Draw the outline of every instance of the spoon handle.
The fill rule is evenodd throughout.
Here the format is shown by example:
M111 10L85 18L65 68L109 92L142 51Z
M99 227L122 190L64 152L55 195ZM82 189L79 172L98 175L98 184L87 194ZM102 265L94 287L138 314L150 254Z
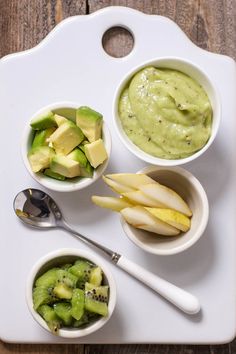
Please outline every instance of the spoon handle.
M150 272L133 262L129 260L123 256L96 242L90 239L74 230L63 220L58 226L71 233L82 241L99 249L105 253L109 257L112 262L125 271L158 293L187 314L196 314L200 309L200 305L198 299L192 295L185 291L172 284Z
M133 262L123 256L121 256L116 264L125 271L158 293L169 301L181 310L188 314L197 314L200 310L200 305L198 300L195 296L172 284L152 273L146 270L140 266Z

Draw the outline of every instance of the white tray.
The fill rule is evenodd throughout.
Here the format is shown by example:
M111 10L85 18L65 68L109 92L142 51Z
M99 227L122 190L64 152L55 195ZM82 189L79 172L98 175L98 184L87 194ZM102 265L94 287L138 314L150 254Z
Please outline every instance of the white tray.
M127 239L122 230L118 215L91 205L90 196L95 193L107 194L108 190L101 181L83 191L70 194L50 193L61 207L67 220L79 230L179 286L195 294L201 302L202 312L195 316L185 315L168 303L114 266L110 265L118 285L118 299L115 313L107 325L95 334L73 341L77 343L221 343L233 340L236 328L236 200L236 129L235 124L236 106L236 87L235 62L228 57L210 53L199 48L190 41L175 23L164 17L146 15L131 9L120 7L109 7L94 14L69 18L58 25L40 45L33 49L3 58L0 63L1 137L0 141L1 161L0 177L1 181L1 212L0 260L1 282L0 301L1 305L0 326L0 336L2 340L10 342L45 343L60 343L73 342L50 335L35 322L28 311L25 300L25 280L34 262L47 252L63 247L87 248L63 231L34 231L21 224L14 215L12 206L13 198L18 191L28 187L40 187L28 174L23 165L20 154L20 145L23 128L33 113L43 106L53 102L69 100L90 106L103 113L112 133L113 149L107 172L136 171L145 165L128 152L118 139L113 128L111 109L115 88L125 73L143 61L162 56L176 56L191 60L206 71L219 90L222 102L222 123L216 140L210 150L195 162L184 166L200 180L207 192L210 204L210 220L204 236L189 250L174 256L160 257L148 254L140 250ZM110 58L102 49L101 40L104 32L115 24L129 28L134 35L135 45L131 54L121 59Z

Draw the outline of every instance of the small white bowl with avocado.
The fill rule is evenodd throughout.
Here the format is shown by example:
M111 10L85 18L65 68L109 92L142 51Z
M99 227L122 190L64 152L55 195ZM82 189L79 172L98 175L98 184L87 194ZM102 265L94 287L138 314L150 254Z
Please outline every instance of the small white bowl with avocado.
M109 130L103 118L102 114L89 107L73 102L59 102L44 107L35 113L27 124L23 137L21 150L24 163L26 168L32 177L39 183L45 187L52 190L62 192L70 192L82 189L90 185L94 182L102 175L106 168L108 163L111 150L111 139Z
M113 110L114 124L119 137L126 147L135 155L144 161L154 165L165 166L171 166L180 165L192 161L201 155L207 150L214 140L218 131L221 115L220 99L217 89L211 79L202 69L191 62L181 58L173 57L167 57L148 61L138 66L127 73L118 86L114 97Z

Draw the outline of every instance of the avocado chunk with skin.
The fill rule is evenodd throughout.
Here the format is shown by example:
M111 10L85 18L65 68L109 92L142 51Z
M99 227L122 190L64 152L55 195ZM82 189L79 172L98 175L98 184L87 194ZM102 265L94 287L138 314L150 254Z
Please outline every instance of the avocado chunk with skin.
M98 139L98 140L92 143L88 144L85 145L85 154L89 161L91 165L95 168L104 162L108 157L104 144L102 139Z
M28 158L32 171L36 173L44 169L49 167L52 159L54 157L55 153L53 149L47 146L40 146L33 148L29 151L28 156Z
M55 172L54 172L49 168L44 171L44 175L45 175L52 178L63 181L65 180L65 176L63 176Z
M80 128L89 141L89 142L93 142L101 138L102 131L103 117L101 114L95 111L88 107L84 106L77 108L76 115L76 123Z
M66 155L68 154L77 146L84 140L84 136L80 128L76 126L76 124L71 121L68 120L68 121L59 126L54 133L50 136L49 141L52 145L56 152L56 154L62 155Z
M53 112L50 111L40 115L32 120L30 124L32 128L32 129L37 130L41 130L46 129L52 127L56 127L56 123L55 121Z
M66 177L71 178L75 177L80 176L80 167L79 163L65 156L59 156L55 155L53 159L51 161L50 167L51 171L52 171Z
M64 123L68 121L68 119L60 115L56 114L55 113L54 118L56 123L58 127L62 125Z
M71 153L67 155L67 157L73 160L78 162L80 166L80 175L83 177L92 177L93 175L93 169L83 151L82 152L79 148L75 148Z
M48 141L47 140L50 136L56 129L55 127L51 127L43 130L36 131L32 144L32 148L34 148L38 146L46 146L48 145Z

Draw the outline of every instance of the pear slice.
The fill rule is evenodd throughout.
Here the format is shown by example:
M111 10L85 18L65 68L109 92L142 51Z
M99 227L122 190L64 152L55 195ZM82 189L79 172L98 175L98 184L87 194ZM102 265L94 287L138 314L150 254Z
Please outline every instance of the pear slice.
M164 204L168 208L176 210L188 216L189 216L193 215L190 209L186 203L176 192L171 189L156 182L155 184L149 184L140 186L140 190L146 195L151 198L159 202Z
M114 191L120 194L132 191L136 190L132 188L121 184L108 178L104 176L103 175L103 179L106 184Z
M177 211L171 209L159 208L152 208L146 207L145 209L153 215L164 222L168 223L170 225L175 227L180 230L184 232L186 232L190 229L191 223L190 219L188 217L181 213Z
M129 192L125 193L122 193L122 195L134 204L139 205L141 205L149 207L166 207L161 203L157 201L152 199L146 195L142 192L138 190L136 191Z
M155 183L155 181L151 178L144 174L125 173L121 173L119 174L110 174L106 175L106 178L110 178L109 179L125 186L130 187L134 189L139 189L139 186L152 183Z
M173 236L179 234L180 231L174 227L158 219L152 215L143 207L139 206L134 206L136 207L132 207L126 208L121 210L121 213L124 218L128 224L130 224L136 228L141 229L161 235L169 236Z
M101 207L110 209L118 212L125 208L132 206L132 205L122 198L108 197L97 196L93 195L91 199L92 199L93 203Z

